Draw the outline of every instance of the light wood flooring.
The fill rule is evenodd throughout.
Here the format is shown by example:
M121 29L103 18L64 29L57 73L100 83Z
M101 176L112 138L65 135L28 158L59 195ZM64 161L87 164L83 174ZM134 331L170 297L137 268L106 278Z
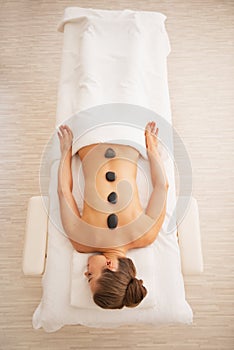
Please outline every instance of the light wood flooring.
M62 0L22 1L0 0L0 7L0 144L0 259L1 265L0 292L0 349L136 349L189 350L234 349L234 205L234 56L234 1L213 0L117 1L68 1ZM187 298L194 312L194 322L193 326L171 325L160 327L144 327L130 326L112 330L92 329L81 326L66 326L56 333L46 334L42 329L34 331L31 324L32 315L41 298L41 278L24 277L21 268L27 203L30 197L39 194L39 170L41 154L54 128L63 36L56 29L66 6L90 7L104 9L126 9L160 11L167 16L166 26L170 39L172 51L168 58L168 77L174 125L185 144L190 156L193 169L193 194L198 200L200 218L205 272L198 276L185 276L185 285Z

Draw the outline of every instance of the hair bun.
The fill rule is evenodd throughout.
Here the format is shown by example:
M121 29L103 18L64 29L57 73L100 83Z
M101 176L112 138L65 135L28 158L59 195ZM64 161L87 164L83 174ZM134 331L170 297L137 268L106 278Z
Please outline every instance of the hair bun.
M147 294L147 290L146 289L143 285L143 281L141 278L140 280L134 277L132 277L129 282L127 286L124 301L125 306L130 307L134 307L140 303L146 295Z

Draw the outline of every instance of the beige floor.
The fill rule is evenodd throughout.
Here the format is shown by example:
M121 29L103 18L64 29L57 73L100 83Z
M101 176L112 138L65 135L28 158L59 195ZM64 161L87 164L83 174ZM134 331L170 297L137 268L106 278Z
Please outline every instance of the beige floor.
M1 277L0 281L1 291L0 348L7 349L148 349L234 349L234 284L233 280L234 252L233 234L234 230L234 144L233 140L234 126L234 57L234 1L209 0L123 1L20 1L0 0L1 73L0 96L1 100L0 177ZM35 331L31 325L32 315L41 298L41 278L29 278L22 276L21 267L27 201L31 196L39 194L39 168L42 151L54 127L63 35L55 31L66 5L83 7L161 11L168 16L166 24L172 47L172 51L168 59L168 75L174 124L185 144L190 155L193 169L193 194L198 200L200 214L205 273L200 276L185 277L186 296L194 311L194 322L193 326L175 325L159 327L125 327L115 330L90 329L80 326L66 326L57 333L47 334L43 330Z

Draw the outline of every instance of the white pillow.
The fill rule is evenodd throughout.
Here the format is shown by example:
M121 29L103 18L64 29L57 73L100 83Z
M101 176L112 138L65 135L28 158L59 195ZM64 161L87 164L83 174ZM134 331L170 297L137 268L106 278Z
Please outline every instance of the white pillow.
M79 308L86 309L100 309L100 307L94 303L88 281L84 274L87 269L87 261L89 257L94 254L86 254L75 251L73 253L71 272L71 298L70 302L72 306ZM142 249L137 249L131 250L125 255L132 260L136 268L137 273L136 277L143 280L143 284L146 288L148 293L142 301L137 307L140 308L153 308L156 304L155 296L156 294L155 287L156 283L155 278L155 274L152 273L152 270L156 263L155 259L155 255L152 244Z

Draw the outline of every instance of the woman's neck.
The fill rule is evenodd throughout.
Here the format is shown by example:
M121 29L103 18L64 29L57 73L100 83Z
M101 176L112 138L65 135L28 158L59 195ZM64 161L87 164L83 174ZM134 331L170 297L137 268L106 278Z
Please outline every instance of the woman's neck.
M103 255L108 259L119 258L126 257L126 253L125 249L123 249L122 247L120 248L107 249L106 251L103 251Z

